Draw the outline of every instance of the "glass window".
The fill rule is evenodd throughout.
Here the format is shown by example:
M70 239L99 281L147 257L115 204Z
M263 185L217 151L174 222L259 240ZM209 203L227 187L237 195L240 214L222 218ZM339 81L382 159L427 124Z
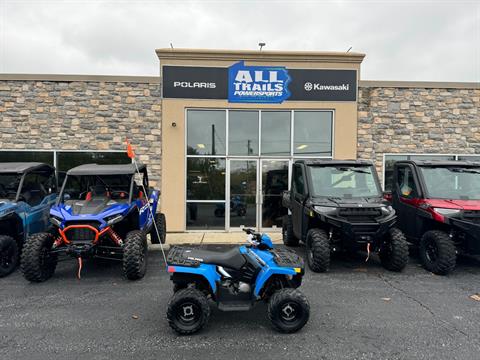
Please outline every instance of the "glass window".
M462 156L458 156L458 160L461 161L471 161L475 162L480 161L480 155L466 155Z
M226 110L187 110L187 155L225 155L226 149Z
M294 154L324 156L331 156L332 152L332 113L324 111L294 111Z
M304 194L305 193L304 184L304 178L302 172L301 167L297 165L294 165L293 170L293 179L294 193Z
M50 179L50 174L44 173L27 173L24 178L19 200L24 201L31 206L36 206L40 204L43 199L49 192L46 185Z
M225 229L225 202L212 203L192 202L187 202L186 207L186 217L187 221L186 226L187 230L221 230Z
M261 131L262 136L261 141L261 151L262 155L277 156L290 155L290 151L291 143L290 145L291 133L291 111L262 111Z
M385 191L392 191L393 185L393 170L395 161L403 160L407 160L409 156L405 155L389 155L385 157L384 179L384 183L385 185L384 187Z
M258 135L259 111L229 111L229 155L258 155Z
M225 200L225 160L217 158L187 158L187 200Z
M451 166L447 167L429 167L425 166L420 168L424 178L428 197L434 198L449 199L474 200L480 200L480 167L455 167Z
M54 166L54 153L48 151L42 152L44 151L0 151L0 162L39 162L48 164Z
M397 184L399 188L401 197L409 199L417 198L418 196L417 188L415 183L412 169L408 166L401 166L397 168Z
M63 172L67 171L72 168L84 164L92 163L103 164L126 164L131 163L131 159L127 156L126 152L57 152L57 171Z

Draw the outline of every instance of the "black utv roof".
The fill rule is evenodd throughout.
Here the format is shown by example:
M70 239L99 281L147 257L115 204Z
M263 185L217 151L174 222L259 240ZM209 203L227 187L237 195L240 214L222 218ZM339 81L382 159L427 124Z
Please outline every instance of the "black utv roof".
M465 161L443 160L400 160L395 163L405 163L412 164L417 166L436 167L480 167L480 162Z
M0 173L14 173L21 174L35 170L53 170L53 167L47 164L38 162L7 162L3 163L0 163Z
M131 175L136 173L137 169L134 164L116 164L110 165L88 164L84 164L71 169L67 173L67 175L81 176L82 175ZM138 163L137 165L139 171L146 169L146 165Z
M321 159L304 159L302 160L296 160L295 163L299 163L304 164L307 166L336 166L340 165L351 166L370 166L374 164L370 161L366 160L343 160Z

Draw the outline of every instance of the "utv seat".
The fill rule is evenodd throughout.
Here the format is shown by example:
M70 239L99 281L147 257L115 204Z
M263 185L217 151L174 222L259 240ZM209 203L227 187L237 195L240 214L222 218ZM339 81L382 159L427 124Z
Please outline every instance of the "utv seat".
M224 267L233 269L238 270L244 265L246 261L243 255L240 253L239 248L236 247L232 249L225 252L212 251L208 250L191 248L193 249L185 249L183 255L185 257L189 257L197 259L202 259L204 264L212 264Z

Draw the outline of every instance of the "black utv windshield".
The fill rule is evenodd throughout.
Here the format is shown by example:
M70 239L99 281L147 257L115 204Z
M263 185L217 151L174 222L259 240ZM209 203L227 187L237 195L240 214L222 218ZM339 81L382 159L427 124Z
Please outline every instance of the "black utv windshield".
M311 176L313 191L313 196L324 197L354 198L363 197L380 197L380 189L370 166L313 166L309 167Z
M447 199L470 200L480 200L480 167L429 167L425 166L420 168L425 182L428 197L431 198Z
M0 199L15 200L21 178L21 175L17 174L0 173Z

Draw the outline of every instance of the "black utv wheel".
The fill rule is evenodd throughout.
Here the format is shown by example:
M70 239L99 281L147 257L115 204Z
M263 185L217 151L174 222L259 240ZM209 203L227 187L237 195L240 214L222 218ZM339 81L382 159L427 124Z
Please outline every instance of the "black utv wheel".
M21 257L21 269L25 278L31 282L42 282L47 280L54 274L57 263L57 255L50 252L54 241L53 235L49 233L38 233L29 236L24 244Z
M186 288L177 291L172 297L169 302L167 312L167 319L171 328L179 334L184 335L192 334L202 329L207 324L210 314L210 307L206 295L199 290L194 288Z
M143 278L146 272L147 260L147 253L148 249L146 236L143 231L135 230L127 233L125 240L123 258L123 271L126 277L130 280L137 280Z
M7 236L0 236L0 278L8 275L14 271L18 263L19 257L19 251L18 246L14 238Z
M164 244L166 240L166 219L164 214L162 213L158 213L154 215L154 220L159 233L160 237L158 236L154 226L152 226L152 229L150 233L151 239L152 244L157 244L161 243Z
M330 248L330 242L327 234L324 230L318 229L310 229L307 235L306 248L307 262L311 270L315 272L324 272L328 271L330 264L330 257L331 253Z
M446 275L454 269L456 264L456 251L454 243L447 233L437 230L433 230L425 233L420 241L419 250L419 257L424 267L431 272L440 275Z
M310 311L310 307L307 299L300 290L289 288L285 288L275 292L269 300L267 312L268 312L268 317L272 325L277 331L285 333L292 333L301 329L308 322Z
M291 215L284 215L282 221L282 233L283 243L287 246L298 246L299 242L299 240L294 237L293 230L293 225L291 217Z
M408 263L409 253L408 244L402 231L396 228L391 228L386 236L380 249L379 255L381 262L382 266L388 270L398 272L403 270Z

